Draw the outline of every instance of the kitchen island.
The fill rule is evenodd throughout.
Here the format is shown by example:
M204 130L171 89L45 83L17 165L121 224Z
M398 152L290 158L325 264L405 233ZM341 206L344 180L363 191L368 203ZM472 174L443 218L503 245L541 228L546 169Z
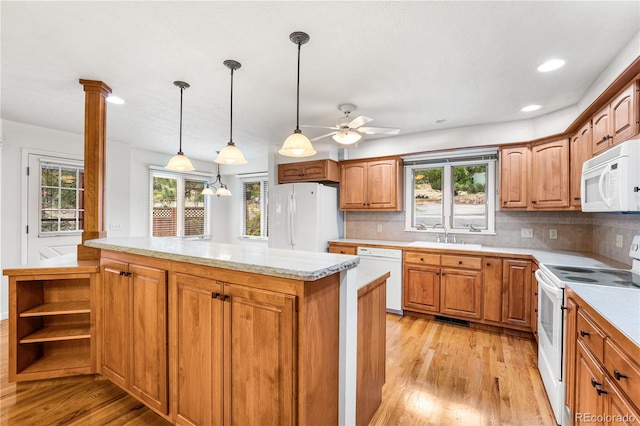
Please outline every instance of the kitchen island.
M361 331L358 325L358 303L372 298L363 296L383 287L387 276L373 277L357 272L358 258L354 256L280 250L166 238L105 238L85 242L87 246L101 250L100 271L97 278L89 281L91 298L91 344L95 367L85 372L98 372L143 402L164 418L176 424L356 424L356 380L361 387L357 357L368 348L356 348ZM36 285L37 276L32 272L29 287ZM384 325L384 309L373 309L382 319ZM384 381L384 358L382 354L381 369ZM19 268L10 273L19 276ZM20 366L16 370L20 380Z

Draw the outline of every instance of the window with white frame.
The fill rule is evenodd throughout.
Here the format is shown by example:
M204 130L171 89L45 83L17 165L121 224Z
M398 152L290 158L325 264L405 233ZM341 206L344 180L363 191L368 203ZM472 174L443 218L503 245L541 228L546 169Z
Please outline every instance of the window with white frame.
M405 167L406 231L427 231L440 232L444 229L452 233L477 232L495 234L495 190L496 186L495 169L497 154L495 150L486 151L463 150L456 152L441 153L405 158Z
M175 173L153 168L150 169L150 235L160 237L176 237L205 236L210 234L210 213L208 201L202 192L210 176L190 173Z
M81 163L56 163L48 161L40 161L40 168L39 236L49 236L78 233L82 231L84 226L84 169Z
M241 238L261 238L263 239L268 237L268 179L267 174L259 174L241 178L242 190L242 205Z

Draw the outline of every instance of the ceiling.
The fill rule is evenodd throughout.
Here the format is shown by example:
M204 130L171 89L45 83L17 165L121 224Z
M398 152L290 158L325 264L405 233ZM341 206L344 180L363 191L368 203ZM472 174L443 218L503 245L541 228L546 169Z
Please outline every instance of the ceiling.
M288 39L292 31L306 31L311 41L301 47L300 124L331 126L342 116L337 105L350 102L359 106L352 117L362 114L375 119L368 126L401 128L400 135L448 128L516 120L538 116L575 104L621 49L640 31L640 2L587 1L513 2L329 1L189 2L1 1L1 115L3 119L75 133L83 133L84 94L78 78L103 80L126 104L108 106L107 138L173 156L178 148L180 90L172 82L179 79L192 84L184 93L183 150L187 156L211 162L229 139L229 106L230 72L222 62L231 58L243 64L234 74L233 139L249 160L263 158L295 129L297 46ZM535 71L537 66L553 56L566 59L566 67L546 74ZM522 113L519 108L534 103L544 106L538 112ZM302 129L310 138L327 132L321 129ZM332 143L331 138L316 143L320 149Z

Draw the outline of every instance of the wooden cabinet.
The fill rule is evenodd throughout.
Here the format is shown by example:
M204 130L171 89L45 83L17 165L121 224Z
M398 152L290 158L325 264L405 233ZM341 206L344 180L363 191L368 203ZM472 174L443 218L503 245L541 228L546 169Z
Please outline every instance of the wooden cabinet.
M616 95L611 103L607 104L592 117L593 132L592 145L592 152L594 156L610 147L628 139L639 133L638 90L638 82L634 81Z
M555 209L570 207L569 194L570 189L569 156L569 139L561 139L554 141L538 144L532 146L530 183L531 195L531 207L534 209Z
M442 268L441 273L441 307L440 312L445 315L450 315L477 319L481 318L482 312L482 271Z
M506 209L526 209L529 204L528 190L529 186L530 149L528 145L527 146L503 147L500 150L500 188L501 208Z
M589 121L571 138L570 145L570 201L572 206L579 208L581 207L581 175L583 163L591 158L592 140L591 121Z
M341 176L340 181L340 209L347 211L370 210L395 211L402 211L403 205L403 199L402 161L399 157L368 160L348 160L340 163Z
M340 182L340 173L338 163L332 160L327 159L311 161L282 164L278 165L278 184L297 182L313 182L336 183Z
M348 244L344 244L336 243L331 242L330 244L329 242L329 252L331 253L340 254L357 255L357 246Z
M155 265L131 263L121 258L112 259L103 257L101 261L102 269L102 369L102 374L138 398L156 411L162 414L168 413L167 285L167 271L158 267L161 262Z
M640 415L638 409L640 405L640 367L636 361L640 355L640 348L577 296L571 288L565 288L565 303L567 308L565 312L565 370L564 377L566 384L565 403L574 416L577 424L593 423L611 425L618 424L640 425Z
M9 278L9 360L8 369L10 382L15 382L96 373L96 349L94 296L97 280L98 264L84 267L52 268L39 270L25 269L3 271Z
M502 317L502 259L498 258L483 258L483 320L490 322L500 324Z
M405 265L403 277L403 309L429 313L436 313L440 312L440 270L439 266L425 266Z
M503 261L503 306L502 319L503 323L524 328L529 329L531 325L531 286L532 266L530 261L526 260L512 260L508 259Z

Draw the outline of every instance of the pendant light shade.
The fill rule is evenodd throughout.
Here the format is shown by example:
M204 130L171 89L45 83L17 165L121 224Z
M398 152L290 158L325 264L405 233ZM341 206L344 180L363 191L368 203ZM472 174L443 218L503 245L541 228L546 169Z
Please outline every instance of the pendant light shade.
M334 135L332 137L333 140L341 144L348 145L353 144L359 141L363 136L357 131L350 129L341 129Z
M299 97L300 75L300 57L301 45L307 43L310 39L309 35L303 32L292 32L289 38L293 43L298 45L297 87L296 102L296 127L292 135L287 138L278 152L283 156L292 157L307 157L315 155L316 151L313 147L311 141L303 134L299 128Z
M174 81L174 85L180 88L180 114L179 137L179 150L177 154L173 156L165 167L166 169L174 171L191 171L195 170L190 160L183 154L182 149L182 119L183 93L185 89L191 87L188 83L180 81Z
M228 189L227 185L223 184L220 173L220 166L218 163L217 170L217 174L216 179L212 184L206 183L204 188L201 193L203 195L215 195L219 197L222 196L231 196L232 194L230 190ZM218 182L220 186L217 189L215 186Z
M241 64L234 60L226 60L222 63L231 70L231 80L230 103L230 140L226 146L220 151L215 161L216 163L221 164L238 165L248 163L240 149L236 147L232 137L233 109L233 79L234 71L240 68Z

